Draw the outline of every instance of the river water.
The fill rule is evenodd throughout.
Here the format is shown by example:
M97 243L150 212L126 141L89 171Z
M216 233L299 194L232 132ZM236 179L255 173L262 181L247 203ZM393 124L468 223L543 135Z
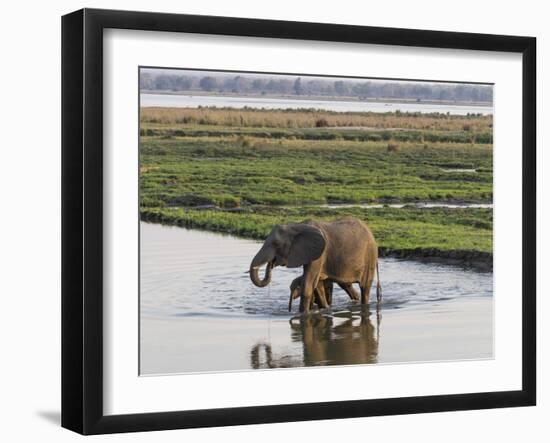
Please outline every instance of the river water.
M288 312L289 283L303 270L278 268L273 271L272 283L267 288L257 288L251 282L247 272L250 261L260 247L260 242L202 231L141 222L140 297L140 372L144 375L175 373L261 369L304 366L379 363L413 361L486 358L492 357L492 273L481 273L449 266L386 258L380 259L380 272L383 289L383 302L377 307L374 295L368 308L352 303L340 288L335 288L332 309L316 313L306 318Z
M200 106L208 106L242 108L246 107L270 109L290 109L309 108L340 112L394 112L398 110L403 112L440 113L448 113L457 115L478 114L488 115L493 113L493 107L489 106L443 105L437 104L358 101L290 99L246 97L234 97L197 95L155 94L141 93L140 98L140 107L183 107L196 108Z
M318 205L321 207L330 209L349 208L357 207L364 208L380 208L387 207L400 209L406 207L414 207L418 209L442 208L451 209L464 209L468 208L485 209L493 209L493 203L458 203L420 202L418 203L408 203L386 204L360 203L339 203Z

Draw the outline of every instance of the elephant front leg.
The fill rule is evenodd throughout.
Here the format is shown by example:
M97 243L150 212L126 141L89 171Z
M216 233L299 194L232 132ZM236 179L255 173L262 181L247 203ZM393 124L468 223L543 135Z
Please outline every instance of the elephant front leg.
M308 313L310 309L311 304L312 300L313 302L314 292L317 282L315 280L318 278L308 271L309 266L306 266L304 270L304 274L300 304L300 312Z
M304 285L303 289L302 287L302 292L300 302L300 312L304 313L308 313L311 307L313 300L313 288L311 284L308 292L308 285Z

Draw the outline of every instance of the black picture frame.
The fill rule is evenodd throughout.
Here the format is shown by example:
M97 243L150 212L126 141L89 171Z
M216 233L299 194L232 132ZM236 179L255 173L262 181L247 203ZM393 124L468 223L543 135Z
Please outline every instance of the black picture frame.
M328 419L536 405L536 38L526 37L386 28L158 13L83 9L64 16L62 20L62 426L83 434L94 434ZM120 415L103 415L103 301L102 297L103 241L102 179L103 175L103 97L103 30L108 28L292 39L507 52L522 54L523 74L522 121L523 191L522 346L522 390L476 393L265 406Z

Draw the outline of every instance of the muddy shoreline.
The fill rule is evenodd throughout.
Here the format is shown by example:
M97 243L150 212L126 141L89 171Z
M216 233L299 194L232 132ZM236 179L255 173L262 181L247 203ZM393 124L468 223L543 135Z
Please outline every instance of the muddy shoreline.
M467 269L471 269L480 272L493 272L493 254L481 251L465 250L455 250L445 251L432 248L424 248L397 250L379 247L379 255L382 257L390 257L402 259L422 261L428 263L439 263L445 265L459 266Z

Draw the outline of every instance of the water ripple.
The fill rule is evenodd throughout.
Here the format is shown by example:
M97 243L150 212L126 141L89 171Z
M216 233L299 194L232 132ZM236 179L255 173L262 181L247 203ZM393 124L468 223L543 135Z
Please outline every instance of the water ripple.
M256 288L244 272L262 243L213 233L145 223L141 223L141 278L140 285L141 311L143 315L166 316L292 316L288 311L289 286L291 281L302 273L301 269L276 268L273 272L272 284L265 288ZM380 259L380 275L383 288L382 310L409 307L429 303L440 303L460 297L491 296L493 291L492 273L480 273L451 266L388 258ZM349 313L357 307L340 288L335 286L332 309L328 312L335 316L342 312Z

